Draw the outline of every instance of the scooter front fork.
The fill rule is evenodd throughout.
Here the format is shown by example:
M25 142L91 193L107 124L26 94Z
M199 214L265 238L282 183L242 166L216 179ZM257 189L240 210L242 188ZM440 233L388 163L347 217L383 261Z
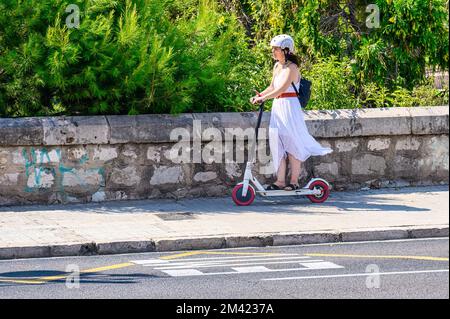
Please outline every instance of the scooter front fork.
M242 195L244 198L247 194L249 183L253 178L252 173L253 163L249 162L247 162L245 171L244 176L242 194Z

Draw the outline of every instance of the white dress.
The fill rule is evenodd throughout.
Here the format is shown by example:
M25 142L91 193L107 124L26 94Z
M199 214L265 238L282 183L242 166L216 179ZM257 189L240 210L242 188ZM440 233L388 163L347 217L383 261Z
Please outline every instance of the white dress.
M304 113L301 108L300 103L297 97L289 97L287 98L275 98L273 102L269 127L269 142L273 163L274 173L277 172L281 161L288 153L292 155L297 159L303 162L307 160L310 156L319 156L331 153L332 149L321 146L309 133L304 118ZM280 73L274 77L274 88L281 87L281 80ZM295 92L291 84L285 92ZM299 83L295 83L297 91L299 87Z

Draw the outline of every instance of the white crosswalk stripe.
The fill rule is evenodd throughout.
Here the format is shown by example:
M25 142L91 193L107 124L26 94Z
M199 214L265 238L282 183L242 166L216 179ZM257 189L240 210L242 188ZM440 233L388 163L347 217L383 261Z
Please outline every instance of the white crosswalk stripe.
M158 270L167 269L172 269L195 268L206 268L221 267L240 266L255 265L278 264L290 264L299 263L299 260L290 260L288 261L277 261L271 262L273 261L253 262L249 261L244 263L213 263L193 264L183 265L171 267L172 266L166 267L168 266L160 267L156 267L154 268ZM312 262L319 262L322 260L312 260Z
M172 260L155 259L139 260L134 260L129 262L146 267L150 267L154 270L174 277L212 275L229 275L234 274L257 273L296 271L345 268L334 263L312 258L308 256L303 256L296 254L278 254L271 256L255 256L223 257L201 258L192 258ZM209 269L218 268L228 268L234 271L211 272ZM284 265L295 265L298 267L292 268L278 268ZM273 268L276 264L277 268Z
M215 261L238 260L256 260L261 259L274 258L294 256L297 258L306 259L311 258L307 256L300 256L297 254L277 254L272 257L268 255L260 256L251 255L247 256L229 257L221 257L199 258L185 258L171 261L167 260L159 259L155 258L155 259L140 260L130 261L130 262L138 264L146 264L169 263L167 262L175 263L179 262L183 263L188 262L195 262L206 261L211 262Z
M244 273L261 272L270 272L271 270L263 266L253 266L251 267L233 267L232 269L240 273Z

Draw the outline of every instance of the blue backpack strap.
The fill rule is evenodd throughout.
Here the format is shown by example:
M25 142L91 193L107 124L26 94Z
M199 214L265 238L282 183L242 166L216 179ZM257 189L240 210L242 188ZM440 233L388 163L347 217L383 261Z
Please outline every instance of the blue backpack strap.
M291 83L292 87L293 87L299 101L300 105L301 108L302 106L302 105L299 93L294 83L292 81Z

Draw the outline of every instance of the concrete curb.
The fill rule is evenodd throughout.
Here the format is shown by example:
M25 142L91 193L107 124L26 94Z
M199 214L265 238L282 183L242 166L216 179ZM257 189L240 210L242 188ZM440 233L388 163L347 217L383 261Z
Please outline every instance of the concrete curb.
M191 238L181 238L137 241L129 241L102 243L92 243L23 247L0 247L0 259L36 258L51 257L102 255L132 253L155 252L230 248L245 247L258 247L328 243L383 240L440 237L449 237L449 225L438 225L428 227L399 227L368 229L360 229L340 231L325 231L290 233L260 234L253 234L246 236L234 236Z

